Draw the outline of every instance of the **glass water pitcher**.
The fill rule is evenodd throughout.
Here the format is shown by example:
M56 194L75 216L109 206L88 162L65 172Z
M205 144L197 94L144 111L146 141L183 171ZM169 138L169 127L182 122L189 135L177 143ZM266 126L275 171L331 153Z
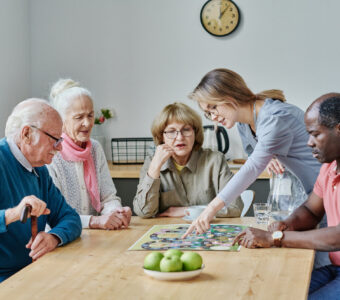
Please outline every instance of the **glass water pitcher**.
M272 217L276 220L282 220L289 216L294 210L296 208L302 204L308 197L300 180L292 173L286 169L283 174L273 174L270 180L270 190L269 195L267 201L271 206L271 213Z

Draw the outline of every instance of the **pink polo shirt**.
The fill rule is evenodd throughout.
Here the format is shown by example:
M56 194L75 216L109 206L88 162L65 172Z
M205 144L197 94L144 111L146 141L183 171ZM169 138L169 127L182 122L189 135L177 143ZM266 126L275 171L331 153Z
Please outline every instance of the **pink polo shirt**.
M340 174L336 174L336 168L337 164L335 160L331 163L326 163L322 165L319 175L315 184L313 192L318 196L323 199L324 206L327 217L328 227L333 226L339 225L340 221ZM329 256L331 261L334 265L340 266L340 250L335 252L329 252Z

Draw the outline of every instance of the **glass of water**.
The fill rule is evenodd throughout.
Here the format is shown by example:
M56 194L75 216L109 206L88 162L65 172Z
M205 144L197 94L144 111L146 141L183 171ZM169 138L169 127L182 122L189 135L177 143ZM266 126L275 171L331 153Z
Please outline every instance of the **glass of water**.
M253 203L254 216L255 214L256 222L259 224L266 224L268 225L271 212L271 204L267 203L255 203L254 205Z

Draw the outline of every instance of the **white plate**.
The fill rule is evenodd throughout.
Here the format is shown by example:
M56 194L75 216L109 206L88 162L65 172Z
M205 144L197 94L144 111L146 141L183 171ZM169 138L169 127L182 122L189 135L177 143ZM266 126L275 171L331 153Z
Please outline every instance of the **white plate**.
M188 222L191 222L195 219L193 219L189 216L184 216L182 219Z
M185 216L181 219L186 221L190 223L195 219L193 219L189 216ZM214 219L217 217L215 216L212 218Z
M228 163L228 167L234 169L239 169L244 165L242 164L236 164Z
M192 271L171 272L164 272L148 270L144 268L143 269L145 273L149 276L154 278L158 280L180 280L189 279L197 276L201 273L204 268L204 264L203 263L200 269Z
M203 211L207 206L208 205L193 205L195 206L190 206L186 209L195 208L197 208L202 209L202 213ZM182 218L182 219L188 222L191 222L197 218L198 216L195 218L194 218L191 216L189 215L187 215Z

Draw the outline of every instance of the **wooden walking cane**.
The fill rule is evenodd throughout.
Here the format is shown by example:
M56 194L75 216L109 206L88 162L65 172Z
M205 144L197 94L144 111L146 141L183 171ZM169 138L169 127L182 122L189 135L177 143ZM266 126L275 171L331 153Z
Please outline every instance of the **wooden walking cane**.
M37 235L38 231L37 217L31 215L31 227L32 243ZM30 214L32 209L31 205L28 204L27 203L21 213L20 220L21 223L26 223L28 216L29 212Z

